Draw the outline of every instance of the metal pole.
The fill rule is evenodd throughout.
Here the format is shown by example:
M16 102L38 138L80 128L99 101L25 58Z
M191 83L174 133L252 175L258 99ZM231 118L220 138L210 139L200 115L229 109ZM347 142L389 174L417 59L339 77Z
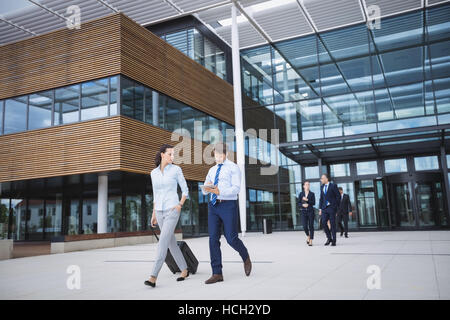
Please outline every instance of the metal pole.
M241 74L239 44L239 39L237 21L237 9L235 3L233 2L231 7L232 25L231 31L232 47L232 60L233 78L234 100L235 127L236 137L236 158L241 174L241 185L239 195L239 207L242 235L245 236L246 228L246 196L245 163L244 135L243 126L242 104L241 87Z

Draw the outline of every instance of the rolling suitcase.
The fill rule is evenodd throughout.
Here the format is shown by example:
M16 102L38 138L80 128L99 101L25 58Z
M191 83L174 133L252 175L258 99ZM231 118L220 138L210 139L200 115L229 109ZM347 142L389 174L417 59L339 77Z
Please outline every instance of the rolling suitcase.
M194 255L185 241L177 241L178 246L179 246L184 258L185 258L188 267L188 271L192 274L195 274L197 270L199 262L198 261ZM167 254L165 261L171 272L176 273L181 271L178 267L172 255L168 249ZM150 227L154 235L159 242L159 238L156 234L151 226Z

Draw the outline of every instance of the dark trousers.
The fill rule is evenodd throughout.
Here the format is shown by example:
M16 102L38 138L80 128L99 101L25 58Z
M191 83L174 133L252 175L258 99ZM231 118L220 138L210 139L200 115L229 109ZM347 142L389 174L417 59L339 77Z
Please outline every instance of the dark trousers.
M247 249L243 243L238 237L238 220L237 201L226 201L224 202L217 202L213 207L210 202L208 205L208 221L209 245L212 270L213 274L222 274L222 259L220 247L221 227L223 225L224 234L228 244L239 253L244 262L249 256Z
M303 227L304 230L306 235L310 237L310 239L314 239L314 215L315 217L314 211L311 210L309 211L304 210L306 211L302 211L301 215Z
M331 240L332 242L336 242L336 213L335 209L329 206L328 208L322 209L322 225L326 234L327 238ZM328 219L330 221L331 227L331 232L330 229L327 223Z
M344 213L338 213L337 218L337 222L340 229L341 233L344 233L344 231L347 236L348 232L348 227L349 215Z

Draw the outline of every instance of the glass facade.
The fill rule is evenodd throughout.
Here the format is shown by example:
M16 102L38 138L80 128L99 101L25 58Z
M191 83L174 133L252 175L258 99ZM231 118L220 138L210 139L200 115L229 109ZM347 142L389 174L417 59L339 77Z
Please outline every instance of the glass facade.
M370 29L363 23L242 50L241 57L244 129L279 129L280 153L272 150L269 163L274 165L273 155L279 159L280 167L276 175L262 176L260 171L264 164L247 164L248 207L247 228L251 230L261 230L263 217L272 219L276 230L302 229L295 205L302 181L309 180L318 202L321 172L328 172L333 180L349 194L354 209L349 225L353 228L380 228L446 226L448 212L442 216L443 205L425 208L428 204L425 190L436 190L443 196L442 189L428 184L427 179L417 175L422 171L439 171L439 146L433 152L421 151L420 145L427 147L429 142L439 141L440 137L422 137L423 132L411 133L405 131L424 127L446 125L450 124L450 42L448 36L450 29L450 3L439 6L382 18L380 29ZM416 156L410 148L408 157L397 150L395 145L419 142ZM263 145L266 151L274 149L269 138L255 144L253 154L264 153L257 148ZM401 199L408 193L412 196L397 210L394 203L401 205L390 194L399 194ZM395 211L404 212L409 224L399 223ZM441 187L444 173L440 173L435 177ZM413 178L425 180L414 189ZM389 131L404 129L405 133L390 135ZM380 144L373 139L382 135L386 139ZM380 155L377 146L389 151ZM288 168L298 167L298 175ZM396 178L403 181L397 185ZM368 148L373 156L367 154Z
M64 235L91 234L97 232L97 196L98 182L96 173L61 177L1 183L0 206L0 239L29 240L49 240L54 236ZM149 175L135 174L115 171L108 174L108 209L107 232L134 231L147 230L152 212L153 205L151 181ZM182 229L184 236L198 236L207 234L207 199L202 193L198 182L188 180L189 197L182 210L178 227Z
M107 78L99 79L69 86L58 88L3 100L0 100L0 109L5 112L4 123L0 124L0 134L7 134L65 124L117 115L117 88L118 76L114 76ZM0 123L2 119L0 116Z
M381 19L381 28L372 30L361 24L266 45L241 51L243 93L256 103L243 102L244 108L264 110L264 115L272 114L276 128L281 129L282 142L344 136L450 123L450 100L449 35L450 5L443 6Z
M187 29L161 35L161 38L180 51L215 74L223 80L227 80L226 69L226 64L225 53L216 45L195 28L189 28Z
M171 131L182 129L187 131L180 132L181 134L185 133L198 140L207 143L213 143L219 139L223 141L228 137L230 148L234 150L234 137L229 130L233 130L235 128L227 123L189 106L164 94L158 92L138 82L126 77L121 76L121 84L120 86L122 102L121 107L121 114L162 128ZM195 128L194 121L201 122L199 127Z
M121 114L170 131L185 128L190 136L206 143L227 139L227 130L232 130L233 126L148 87L138 82L124 76L114 76L109 78L105 78L38 93L8 99L0 100L0 116L4 112L5 116L0 118L0 134L12 133L100 118ZM230 148L235 149L234 136L228 132ZM194 132L194 121L201 121L200 126ZM208 129L218 130L212 132Z

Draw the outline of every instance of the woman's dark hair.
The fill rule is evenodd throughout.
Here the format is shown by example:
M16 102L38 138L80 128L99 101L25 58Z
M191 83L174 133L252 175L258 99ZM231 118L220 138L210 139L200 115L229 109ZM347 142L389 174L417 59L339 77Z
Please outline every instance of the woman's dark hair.
M305 180L304 182L303 180L302 187L304 187L305 183L308 183L306 182L310 183L310 181L309 180Z
M164 144L160 147L159 152L156 153L155 160L155 166L158 167L160 165L161 161L161 153L165 153L167 149L173 148L174 147L168 144Z

